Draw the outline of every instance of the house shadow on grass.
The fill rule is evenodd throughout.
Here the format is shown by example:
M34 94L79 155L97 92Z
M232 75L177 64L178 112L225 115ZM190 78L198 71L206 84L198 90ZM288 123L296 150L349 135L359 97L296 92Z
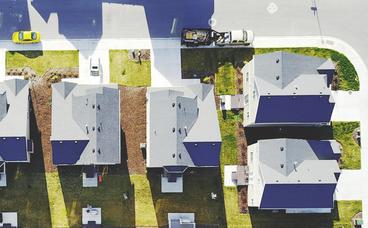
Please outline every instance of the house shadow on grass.
M16 53L20 54L28 58L32 58L30 59L36 58L42 56L43 56L44 51L43 53L43 51L31 50L33 51L9 51L10 54L13 55Z
M38 128L34 112L31 108L30 115L30 128L31 130L30 135L34 145L34 152L31 156L30 163L16 164L7 163L7 187L0 188L0 193L1 197L0 204L0 211L13 211L18 212L18 223L20 227L51 227L51 220L46 181L43 154L43 150L41 142L41 135Z
M326 140L333 139L333 134L332 127L330 126L311 127L307 126L291 126L287 127L245 127L245 133L248 144L249 145L256 143L259 140L265 139L286 138L300 139L315 140Z
M185 79L201 78L207 76L215 75L218 71L219 67L223 66L226 63L231 63L234 68L242 68L246 62L248 62L252 59L255 52L254 48L248 47L242 48L185 48L181 49L181 58L182 78Z
M203 169L199 168L191 168L186 171L184 175L184 181L183 185L184 191L183 193L161 193L161 169L152 169L148 170L147 175L150 185L154 207L158 224L160 227L168 225L168 213L195 213L195 219L197 224L202 225L208 225L223 226L226 224L226 220L220 170L217 168L207 168ZM216 200L210 199L211 192L218 194Z
M82 183L82 178L83 166L68 166L58 167L59 174L70 227L82 227L82 208L86 207L88 204L102 209L102 225L105 227L135 227L135 191L134 186L131 182L127 166L127 149L124 132L121 129L121 164L110 166L99 167L100 171L105 170L106 172L102 179L102 183L99 183L99 186L94 188L83 188ZM124 198L124 193L127 197L127 199Z
M266 228L270 227L275 228L292 228L296 227L301 228L311 228L309 227L318 228L325 228L334 227L334 221L340 220L338 205L335 201L334 208L332 213L326 214L287 214L284 212L280 212L274 213L271 211L262 211L252 208L249 210L252 226L254 228Z
M66 167L58 167L64 200L66 207L70 227L82 227L82 208L85 208L88 204L102 209L102 225L105 227L135 227L135 202L134 187L130 181L129 176L121 173L108 174L103 176L103 180L98 187L86 188L82 187L82 167L78 166L70 166ZM129 199L124 199L123 194L126 193Z

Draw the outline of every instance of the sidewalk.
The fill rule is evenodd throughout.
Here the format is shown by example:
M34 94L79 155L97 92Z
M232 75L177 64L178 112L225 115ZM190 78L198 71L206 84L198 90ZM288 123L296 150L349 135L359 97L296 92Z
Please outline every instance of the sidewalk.
M358 91L333 91L332 94L333 94L333 98L335 102L335 106L332 115L331 120L334 121L360 121L360 110L361 106L360 101L360 92Z

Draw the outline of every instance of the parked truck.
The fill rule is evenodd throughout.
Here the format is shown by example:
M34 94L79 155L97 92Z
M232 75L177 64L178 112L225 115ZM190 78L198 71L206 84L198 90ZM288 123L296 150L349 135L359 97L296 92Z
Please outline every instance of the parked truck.
M254 35L252 31L248 30L234 30L227 32L218 32L214 30L207 28L184 28L182 31L181 44L188 47L203 46L207 46L211 45L220 46L244 45L248 45L252 43L254 39Z

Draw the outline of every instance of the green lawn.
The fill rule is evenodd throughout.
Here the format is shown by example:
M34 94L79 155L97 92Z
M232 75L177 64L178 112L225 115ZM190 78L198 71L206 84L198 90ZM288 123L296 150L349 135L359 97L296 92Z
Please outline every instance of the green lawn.
M255 54L260 54L272 52L277 51L284 51L311 56L315 56L325 58L329 58L336 63L337 72L339 80L339 90L346 90L359 91L359 81L357 73L353 65L347 57L341 53L333 50L328 49L316 48L259 48L255 50Z
M142 61L142 64L139 63L128 58L128 50L110 50L110 82L117 83L121 85L130 86L151 86L151 61Z
M35 71L37 75L42 76L48 69L53 68L71 68L78 67L79 65L78 55L78 51L6 51L6 69L15 68L31 67Z
M223 94L230 95L234 95L237 93L236 86L236 71L231 63L224 63L226 64L220 67L219 67L218 71L215 75L215 82L216 94L220 95Z
M360 169L361 165L361 161L360 148L353 138L353 131L360 126L360 122L332 122L333 134L334 138L342 145L343 150L341 158L341 165L340 165L342 169Z
M0 187L0 211L18 212L18 223L20 227L28 228L39 227L51 227L51 222L49 204L47 191L45 177L45 173L38 170L34 170L29 164L15 165L11 164L7 164L7 187Z
M82 208L89 204L93 206L102 208L102 216L103 224L107 226L134 226L135 222L134 192L134 188L130 181L129 176L123 175L106 175L101 185L97 188L83 188L82 185L81 169L73 167L63 167L59 173L62 190L66 207L70 227L81 227ZM129 196L129 200L123 200L123 192L128 192Z
M226 216L226 223L228 228L249 227L280 227L284 228L305 227L338 227L351 228L350 219L358 212L362 210L362 206L361 201L338 201L332 214L294 214L272 213L268 211L260 211L252 209L249 214L243 214L239 213L238 202L238 196L236 188L232 187L223 187L224 199L224 204ZM236 114L230 111L227 111L225 120L221 111L218 112L222 139L221 166L223 180L223 169L224 165L233 164L237 164L236 128L236 124L241 122L242 113Z

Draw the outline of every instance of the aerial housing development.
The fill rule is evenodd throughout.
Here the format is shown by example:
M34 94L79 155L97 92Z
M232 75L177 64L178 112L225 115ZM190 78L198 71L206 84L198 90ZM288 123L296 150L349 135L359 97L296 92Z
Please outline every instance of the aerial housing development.
M368 2L363 0L347 1L243 1L231 2L224 0L99 1L91 0L57 1L33 0L0 0L0 227L43 228L159 227L178 228L246 228L250 227L315 228L368 227L368 80L368 51L366 27Z

